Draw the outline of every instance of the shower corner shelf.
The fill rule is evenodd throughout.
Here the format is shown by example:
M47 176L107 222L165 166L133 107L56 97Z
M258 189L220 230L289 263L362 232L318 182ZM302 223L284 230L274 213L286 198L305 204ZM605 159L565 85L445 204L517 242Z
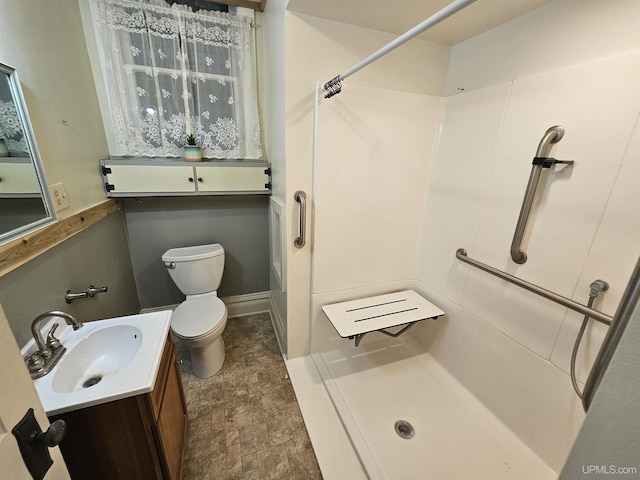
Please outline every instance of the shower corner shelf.
M364 335L376 331L392 337L396 337L402 334L419 321L430 319L435 319L446 313L412 290L406 290L398 292L353 300L323 306L322 309L340 336L344 338L355 339L355 346L358 346ZM386 329L404 325L403 328L395 333L388 332Z

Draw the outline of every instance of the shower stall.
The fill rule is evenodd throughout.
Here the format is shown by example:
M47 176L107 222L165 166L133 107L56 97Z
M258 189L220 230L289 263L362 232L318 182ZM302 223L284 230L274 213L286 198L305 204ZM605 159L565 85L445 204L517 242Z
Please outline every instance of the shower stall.
M585 415L579 398L574 394L569 374L569 354L582 317L566 307L587 303L592 280L605 275L611 287L587 313L601 321L588 326L588 337L578 356L578 381L583 384L638 257L637 234L631 236L615 219L633 217L633 183L626 177L640 172L640 130L636 125L640 95L634 91L629 64L640 72L640 57L634 56L602 60L442 98L351 85L339 97L318 98L313 221L311 356L368 478L414 478L417 471L432 478L556 478ZM407 289L415 290L447 313L444 317L419 323L402 337L391 338L371 332L359 343L340 336L321 308L329 304ZM561 118L567 135L555 148L556 155L574 160L572 167L542 173L545 185L531 203L530 223L522 236L528 258L527 264L513 262L510 246L528 176L531 158L542 132ZM502 279L468 267L467 255L455 256L459 246L466 246L471 255L509 275L560 293L568 302L557 305ZM407 422L413 438L403 438L393 428L397 421ZM603 138L601 122L592 121L604 114L612 123ZM617 78L618 91L609 89L605 78ZM601 139L618 137L617 146ZM636 108L626 108L630 95Z
M288 311L288 367L322 468L356 468L324 442L346 441L362 468L362 478L428 478L557 479L585 417L581 400L575 395L569 373L573 346L583 315L470 265L455 254L463 246L466 258L580 304L586 304L594 279L605 279L609 286L591 305L606 320L614 315L640 253L636 179L640 177L640 94L633 81L640 76L640 52L619 49L553 65L535 56L544 45L526 42L512 59L501 50L480 67L476 53L514 42L513 31L525 36L553 14L567 21L574 19L562 5L550 5L551 11L528 16L506 29L461 46L453 56L443 94L416 92L390 84L383 88L354 80L341 83L341 93L325 100L320 84L301 93L292 108L294 134L301 131L300 117L313 118L313 151L306 151L312 183L291 189L289 214L291 255L308 254L309 323ZM342 337L322 310L326 305L413 289L446 314L420 323L396 338L371 332L359 341ZM521 228L517 251L526 252L526 264L512 260L512 242L531 168L531 160L543 132L558 123L564 126L563 140L553 146L553 154L574 164L538 172L544 185L531 199L527 228ZM608 329L606 322L589 322L576 359L577 383L583 387ZM292 36L337 27L299 16L286 20ZM324 394L343 432L328 439L321 432L331 421L313 408ZM306 190L305 244L297 252L293 242L302 228L293 191ZM586 15L565 34L587 39L592 32ZM517 55L537 60L535 68L526 71L518 62ZM603 17L602 7L591 1L587 14ZM309 382L305 384L300 370L309 370ZM332 60L313 59L326 67Z

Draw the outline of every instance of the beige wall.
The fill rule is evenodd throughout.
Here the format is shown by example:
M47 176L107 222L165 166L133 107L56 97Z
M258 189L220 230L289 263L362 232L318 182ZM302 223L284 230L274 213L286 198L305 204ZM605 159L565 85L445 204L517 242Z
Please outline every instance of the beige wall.
M0 62L10 65L17 70L44 167L47 183L52 184L62 181L67 191L70 208L60 211L57 217L64 218L106 200L101 177L98 173L98 159L108 154L106 141L85 43L77 0L70 0L17 2L10 0L0 0Z
M272 196L269 215L280 215L279 206L286 201L286 157L285 106L285 8L288 0L272 0L267 3L264 13L256 15L257 31L258 82L262 132L266 159L270 162L272 171ZM271 313L282 351L286 351L287 296L282 287L281 282L275 275L271 266L274 258L270 247L269 262L271 300L272 304ZM282 238L281 230L269 228L270 246L286 244L286 239ZM286 272L284 272L282 281L286 282ZM276 210L272 211L273 206Z
M108 153L82 30L77 0L69 0L17 2L10 0L0 0L0 62L17 69L48 184L63 182L67 192L70 208L58 212L58 218L65 218L105 200L97 160ZM12 402L5 398L0 402L14 411L3 415L4 428L11 428L29 406L33 406L43 428L46 428L46 418L26 370L20 368L22 361L4 313L0 313L0 337L6 341L2 343L3 385L12 385L10 394ZM12 478L30 478L16 449L7 457L3 457L3 473ZM65 466L57 448L52 450L55 462L47 477L53 479L69 479ZM4 443L16 443L9 434ZM12 467L11 456L17 462ZM1 438L6 432L0 431Z
M286 0L274 0L268 2L264 12L256 14L257 34L258 80L260 108L264 145L267 159L271 164L273 173L272 180L272 194L279 198L284 198L285 192L284 182L285 178L285 114L284 109L285 87L285 26L284 11L286 4Z

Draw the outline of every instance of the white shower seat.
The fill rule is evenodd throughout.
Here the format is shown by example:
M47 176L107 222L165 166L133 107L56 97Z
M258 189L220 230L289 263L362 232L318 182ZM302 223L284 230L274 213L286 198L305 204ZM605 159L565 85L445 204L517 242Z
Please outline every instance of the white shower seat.
M416 322L428 319L435 319L445 314L442 310L412 290L397 292L332 304L324 305L322 309L340 336L344 338L355 339L357 347L364 334L377 331L390 336L397 336L404 332ZM406 325L403 329L394 334L385 331L385 329L402 325Z

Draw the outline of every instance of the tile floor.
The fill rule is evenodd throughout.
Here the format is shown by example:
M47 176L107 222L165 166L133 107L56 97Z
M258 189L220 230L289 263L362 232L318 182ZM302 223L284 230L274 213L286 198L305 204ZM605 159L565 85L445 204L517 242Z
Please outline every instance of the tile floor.
M322 478L274 333L269 314L265 313L229 319L223 335L226 351L225 363L219 373L207 379L200 379L191 372L188 351L180 344L176 345L178 358L183 361L181 371L189 416L187 437L183 463L183 480L313 480Z

